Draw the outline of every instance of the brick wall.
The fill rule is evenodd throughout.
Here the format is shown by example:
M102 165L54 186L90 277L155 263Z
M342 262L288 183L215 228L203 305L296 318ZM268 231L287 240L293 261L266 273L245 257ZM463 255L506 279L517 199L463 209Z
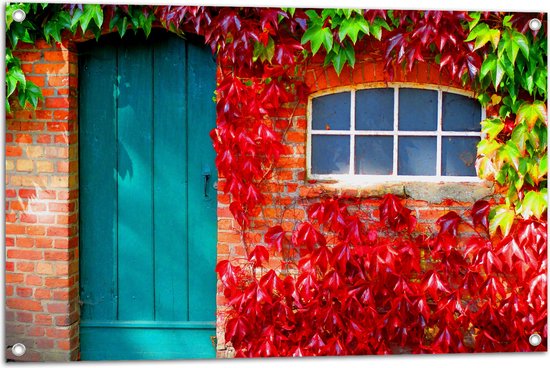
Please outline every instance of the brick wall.
M37 84L42 90L44 97L36 111L12 109L6 120L6 296L5 312L6 326L6 344L25 343L28 352L21 358L14 357L7 349L7 359L60 361L78 358L78 211L77 110L77 59L75 51L66 44L49 45L39 40L35 45L20 45L19 50L16 54L23 62L22 68L30 80Z
M33 46L26 46L17 53L29 78L42 88L45 99L36 111L18 110L7 116L6 145L6 332L7 345L22 341L29 351L22 358L16 358L8 351L7 359L30 360L73 360L78 358L78 325L79 317L78 294L78 188L77 57L73 42L50 46L40 40ZM308 181L306 175L307 99L285 105L273 118L276 128L284 138L285 149L271 178L262 187L267 203L253 215L250 231L242 235L229 210L230 197L222 193L224 180L220 177L218 199L218 260L244 256L243 239L252 246L263 242L263 234L269 226L280 224L288 231L305 218L305 208L323 195L342 194L362 198L362 204L371 219L376 220L380 195L390 187L360 189ZM312 92L356 84L383 83L387 81L382 62L365 51L365 55L358 55L355 69L346 67L339 76L330 68L322 68L322 59L314 59L304 72L305 81ZM451 209L463 214L476 196L486 195L492 188L476 186L469 199L459 199L452 194L429 198L408 198L405 205L415 210L422 231L434 230L434 220ZM454 86L434 65L420 64L408 74L398 72L393 81L450 86ZM217 297L218 313L218 356L231 356L223 340L226 300L220 293ZM276 269L281 261L273 257L269 265Z
M308 180L306 172L307 110L307 97L306 99L289 103L279 110L276 116L272 116L277 131L283 136L284 152L273 171L273 175L265 182L262 191L266 196L267 203L251 218L251 229L242 234L237 222L233 220L229 208L230 199L228 195L219 194L218 221L218 261L240 257L244 257L245 252L241 235L251 250L256 245L265 245L263 238L268 226L280 225L287 231L291 231L306 218L306 207L323 197L340 195L360 199L360 206L370 224L376 224L379 218L378 209L381 197L386 193L403 194L403 185L389 185L385 184L363 188L335 184L327 182ZM439 217L452 210L467 218L469 209L476 200L492 194L494 189L489 183L475 184L458 183L449 185L430 184L426 188L426 184L409 188L413 195L405 200L404 204L413 210L418 220L417 231L430 233L436 229L435 222ZM363 54L357 56L357 63L353 69L346 66L338 77L333 67L323 68L323 58L316 57L303 69L303 78L311 93L347 86L377 84L378 88L391 80L384 72L384 65L380 57L376 57L376 50L366 48ZM427 84L462 89L463 87L452 82L448 75L441 74L436 64L420 63L410 72L397 71L392 82L414 84ZM218 342L219 356L231 356L231 349L225 350L223 326L227 316L226 298L219 292L218 297ZM281 259L270 256L270 267L275 269L279 268ZM473 231L464 225L460 225L459 230L465 233ZM221 178L219 189L223 188L224 182ZM489 198L494 202L496 198Z

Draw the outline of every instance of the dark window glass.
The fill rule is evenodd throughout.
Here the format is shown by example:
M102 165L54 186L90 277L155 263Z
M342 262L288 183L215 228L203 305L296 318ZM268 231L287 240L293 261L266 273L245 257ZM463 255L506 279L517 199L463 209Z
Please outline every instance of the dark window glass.
M447 176L476 176L475 164L477 149L477 144L481 138L478 137L442 137L442 175Z
M398 175L436 175L436 137L398 137Z
M442 118L443 131L468 131L475 132L480 131L481 109L479 102L472 98L456 94L448 93L443 93Z
M384 130L389 131L393 130L394 114L394 89L380 88L378 89L373 89L361 90L356 92L356 130Z
M313 174L349 174L350 147L349 142L350 136L317 135L312 135L312 156L311 161Z
M399 130L410 131L435 131L437 127L437 91L416 89L403 88L399 90Z
M350 130L350 107L351 101L350 92L345 92L317 97L312 100L312 110L313 108L312 125L314 130Z
M357 136L355 143L355 173L358 174L383 175L391 175L393 164L393 137L380 136Z

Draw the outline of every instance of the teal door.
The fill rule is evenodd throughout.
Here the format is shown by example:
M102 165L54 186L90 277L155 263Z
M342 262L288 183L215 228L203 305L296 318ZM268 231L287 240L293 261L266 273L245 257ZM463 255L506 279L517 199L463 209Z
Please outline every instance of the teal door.
M179 359L216 357L211 337L215 335L216 253L216 175L213 147L208 133L215 125L215 105L212 98L215 87L215 63L209 50L168 33L156 33L149 37L127 36L121 41L118 36L85 43L79 51L79 96L80 240L80 288L81 310L80 339L82 360Z

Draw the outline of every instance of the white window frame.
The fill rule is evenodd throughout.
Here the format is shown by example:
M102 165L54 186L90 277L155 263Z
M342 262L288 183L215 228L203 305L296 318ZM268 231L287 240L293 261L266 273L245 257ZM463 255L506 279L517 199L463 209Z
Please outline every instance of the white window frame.
M454 131L442 131L442 102L443 92L447 92L475 98L473 92L451 87L429 84L407 83L368 83L329 89L313 93L308 97L307 116L307 139L306 154L307 178L317 180L332 180L340 182L347 182L360 184L364 183L395 182L461 182L480 183L484 181L477 176L442 176L441 171L442 147L442 138L455 136L464 137L477 137L484 138L480 128L480 132ZM376 131L372 130L359 131L355 130L355 91L376 88L394 88L394 118L392 131ZM399 112L399 88L411 88L429 90L434 90L438 92L437 121L437 131L410 131L398 130ZM417 136L436 137L436 175L397 175L398 155L398 136ZM393 170L391 175L380 175L354 174L355 162L355 136L393 136ZM348 174L312 174L312 137L314 135L340 135L350 137L350 168ZM313 130L312 121L312 102L314 98L322 96L335 94L342 92L350 92L350 130ZM481 121L486 119L486 110L481 106Z

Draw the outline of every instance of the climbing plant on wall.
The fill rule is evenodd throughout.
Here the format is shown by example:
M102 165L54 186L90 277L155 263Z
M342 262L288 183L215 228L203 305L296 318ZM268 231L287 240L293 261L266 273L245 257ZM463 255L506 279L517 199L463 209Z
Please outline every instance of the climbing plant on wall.
M31 4L11 4L7 6L6 107L18 102L21 107L35 108L42 96L38 87L26 79L17 56L18 45L42 38L49 42L61 42L66 35L100 37L101 33L116 30L122 38L126 32L142 29L147 36L155 25L184 36L188 33L199 34L217 55L220 76L216 92L217 126L212 132L218 170L225 179L224 190L231 194L230 210L243 230L250 226L250 214L263 205L262 182L268 177L283 150L282 139L270 118L283 104L300 100L307 92L300 77L304 66L313 56L322 55L325 65L340 74L346 65L354 67L358 53L367 42L375 42L389 81L397 70L410 71L417 62L428 61L437 64L443 73L474 90L489 113L481 125L484 136L478 146L478 175L507 189L504 203L490 208L489 202L477 202L472 209L471 227L478 235L461 238L457 225L466 221L452 211L437 221L440 231L432 236L421 236L414 233L416 219L394 196L385 196L380 208L380 221L376 226L361 220L360 213L349 210L349 200L335 197L310 206L307 219L289 234L277 225L265 233L265 245L247 249L246 267L225 259L216 268L233 312L227 322L226 335L241 356L386 353L406 344L413 352L503 351L530 350L523 337L530 331L540 331L546 340L546 311L547 115L547 64L546 20L542 14L336 9L217 8L213 7ZM292 274L270 271L256 277L274 251L296 265ZM527 25L531 18L541 19L544 27L539 31L530 31ZM12 13L21 8L28 14L23 23L13 22ZM320 324L326 327L319 331L310 328ZM347 337L334 331L346 331Z

